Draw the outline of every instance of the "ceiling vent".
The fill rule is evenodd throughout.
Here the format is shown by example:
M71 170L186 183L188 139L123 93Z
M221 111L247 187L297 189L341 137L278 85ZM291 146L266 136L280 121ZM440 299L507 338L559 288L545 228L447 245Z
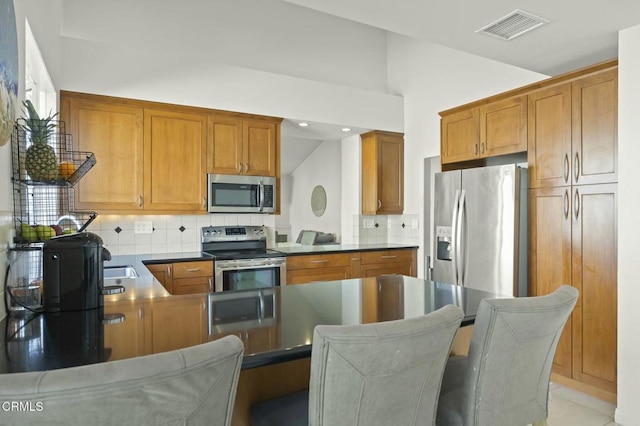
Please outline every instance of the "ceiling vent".
M484 34L504 40L508 41L551 21L520 10L516 10L476 31L476 33Z

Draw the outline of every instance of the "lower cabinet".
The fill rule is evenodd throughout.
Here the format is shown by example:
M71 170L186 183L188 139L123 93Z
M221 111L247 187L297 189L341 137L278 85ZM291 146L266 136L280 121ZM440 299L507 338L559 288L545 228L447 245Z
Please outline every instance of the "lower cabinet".
M277 344L278 329L277 325L248 329L246 330L239 330L225 333L215 334L215 339L218 339L228 335L234 335L240 338L244 345L244 355L260 352L263 352L275 349Z
M146 265L147 268L164 287L173 295L177 295L203 293L213 292L213 261L207 260L202 261L178 262L163 264L150 264Z
M569 385L586 386L583 390L610 400L615 397L617 381L617 184L596 184L534 189L529 190L530 233L529 238L529 280L531 296L548 294L564 283L579 289L579 298L562 334L554 361L553 372L560 376L556 381L569 380Z
M196 345L203 343L206 339L208 318L206 308L206 297L195 297L182 300L178 303L174 300L169 303L162 303L162 300L151 302L149 331L151 342L150 353L164 352Z
M395 249L391 250L356 252L351 252L332 254L288 256L287 261L287 285L308 283L315 281L324 281L371 277L389 274L396 274L412 276L416 277L416 249Z
M149 344L148 327L145 326L145 321L148 321L148 308L144 305L133 304L129 305L112 305L110 304L104 307L104 347L110 349L109 361L130 358L149 354Z

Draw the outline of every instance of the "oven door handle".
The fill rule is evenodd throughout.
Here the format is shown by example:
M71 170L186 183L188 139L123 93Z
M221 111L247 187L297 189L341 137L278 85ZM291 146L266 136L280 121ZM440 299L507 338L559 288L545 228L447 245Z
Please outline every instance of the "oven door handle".
M285 262L279 258L277 259L260 259L242 260L220 261L215 261L215 270L221 270L239 269L256 268L279 267L285 264Z

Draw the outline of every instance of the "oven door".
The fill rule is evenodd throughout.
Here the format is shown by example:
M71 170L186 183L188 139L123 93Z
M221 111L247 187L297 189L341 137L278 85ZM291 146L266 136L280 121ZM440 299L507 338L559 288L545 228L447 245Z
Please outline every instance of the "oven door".
M269 288L286 284L286 257L279 257L277 258L237 259L231 260L216 260L214 270L215 292L242 290L265 288Z

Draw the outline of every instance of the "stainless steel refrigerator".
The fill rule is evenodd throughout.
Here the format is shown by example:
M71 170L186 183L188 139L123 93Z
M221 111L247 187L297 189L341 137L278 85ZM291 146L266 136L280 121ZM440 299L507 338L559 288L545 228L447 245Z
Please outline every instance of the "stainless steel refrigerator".
M507 296L527 296L527 169L511 164L435 173L433 195L433 217L432 240L434 245L431 253L432 267L430 278L434 281L445 282L487 291Z

